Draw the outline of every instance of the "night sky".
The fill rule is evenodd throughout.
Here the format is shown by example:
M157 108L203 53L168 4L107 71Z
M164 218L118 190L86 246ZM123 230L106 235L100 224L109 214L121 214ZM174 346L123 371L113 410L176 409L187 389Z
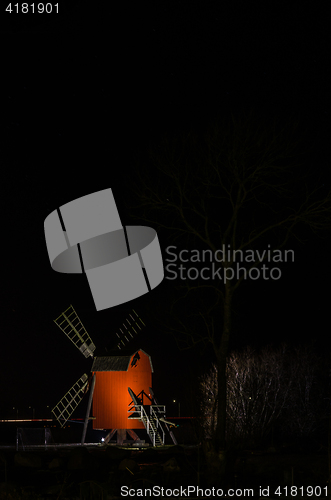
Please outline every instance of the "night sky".
M330 72L328 15L320 9L305 10L295 3L285 7L261 5L253 8L248 2L159 2L103 13L95 3L92 8L87 1L59 7L59 16L12 14L1 12L0 34L2 50L1 73L1 171L2 258L0 330L1 334L0 377L0 410L5 416L11 407L26 408L30 405L40 409L39 414L55 404L84 371L89 371L92 362L85 360L52 321L72 303L99 350L113 343L115 331L133 307L141 314L146 325L140 344L152 357L155 370L155 389L160 402L182 397L187 383L186 367L193 371L202 362L193 352L180 357L171 338L148 323L148 310L156 302L169 309L173 282L166 280L153 292L130 303L97 313L85 277L55 273L50 266L44 238L44 219L56 208L76 198L111 186L124 225L132 225L126 204L136 156L144 157L148 142L163 133L184 130L191 125L200 127L231 109L240 110L250 106L271 114L277 109L284 117L295 112L318 145L307 161L325 173L325 188L330 187L329 129L330 107ZM282 280L271 285L254 283L247 294L244 289L237 305L237 328L232 347L282 341L296 342L313 338L324 348L329 348L329 283L331 275L329 252L331 238L328 234L323 241L312 236L305 246L296 248L295 263L284 265ZM173 243L161 232L160 242L162 249Z

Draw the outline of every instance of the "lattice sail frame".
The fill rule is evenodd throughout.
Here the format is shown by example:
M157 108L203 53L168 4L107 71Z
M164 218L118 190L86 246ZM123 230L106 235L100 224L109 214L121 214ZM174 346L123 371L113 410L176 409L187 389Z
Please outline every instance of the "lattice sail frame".
M52 412L62 427L63 427L83 398L88 382L88 378L87 374L83 374L83 376L76 382L59 402L52 410Z
M138 321L139 320L142 325L145 326L144 322L141 319L138 315L134 309L133 311L135 317L130 313L129 315L130 319L127 318L123 324L123 330L119 327L120 334L116 331L116 335L120 341L117 345L118 350L122 348L121 344L124 346L129 343L133 335L132 330L136 336L138 332L136 328L140 330L142 329ZM128 338L130 334L130 338Z
M93 357L93 353L96 348L90 337L85 329L72 305L65 311L56 319L54 321L57 325L82 353L86 358L90 356Z

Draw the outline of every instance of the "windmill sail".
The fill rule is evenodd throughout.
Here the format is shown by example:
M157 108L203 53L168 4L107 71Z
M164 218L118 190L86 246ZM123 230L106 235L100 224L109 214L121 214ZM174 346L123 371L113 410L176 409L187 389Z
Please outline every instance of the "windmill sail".
M122 326L116 334L119 340L117 344L117 348L121 349L122 347L126 346L135 335L137 335L142 328L145 325L134 309L132 314L130 313L128 318L125 321Z
M52 410L52 412L61 425L63 427L81 401L85 393L86 387L88 383L88 377L85 373L71 388L59 402Z
M65 311L54 321L59 327L74 344L82 353L86 358L90 356L93 357L93 353L96 348L84 327L74 309L72 305Z

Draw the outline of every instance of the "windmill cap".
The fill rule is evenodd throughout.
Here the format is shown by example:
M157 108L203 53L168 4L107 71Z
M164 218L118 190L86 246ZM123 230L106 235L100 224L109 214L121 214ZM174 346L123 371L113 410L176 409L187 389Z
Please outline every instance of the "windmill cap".
M132 358L136 353L141 352L146 355L149 359L150 364L152 373L154 372L152 363L150 355L143 350L139 349L132 353L128 354L127 353L119 355L110 356L94 357L93 364L91 370L92 372L107 371L128 371Z

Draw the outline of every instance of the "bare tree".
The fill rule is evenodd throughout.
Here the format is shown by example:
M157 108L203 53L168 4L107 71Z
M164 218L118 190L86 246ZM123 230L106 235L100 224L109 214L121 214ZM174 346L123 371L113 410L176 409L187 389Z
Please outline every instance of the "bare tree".
M328 395L327 378L327 367L323 365L323 360L312 351L311 346L306 345L295 348L289 364L290 376L292 381L289 393L290 403L285 410L282 416L283 432L292 436L303 437L308 437L317 430L322 421L328 417L328 410L326 404L326 399Z
M264 249L279 250L285 246L292 235L302 238L301 228L304 224L314 231L330 228L330 192L324 193L321 189L322 183L314 172L315 188L304 158L307 151L307 137L298 120L284 121L282 117L270 118L254 112L247 114L232 114L226 121L218 120L206 130L169 137L165 135L158 143L151 145L147 156L139 159L132 188L136 203L129 204L132 215L141 221L173 234L173 242L180 241L184 248L208 249L214 257L220 255L219 250L225 248L221 259L214 258L213 276L208 280L201 273L193 280L187 275L179 283L180 294L166 312L166 328L173 333L180 348L187 348L202 343L212 347L218 374L218 410L214 446L215 456L223 457L226 446L226 363L232 326L234 295L244 279L249 281L249 273L257 269L261 271L268 257L267 253L239 263L246 270L239 276L237 253ZM164 305L158 312L158 317L162 317Z
M229 359L228 366L228 412L230 432L232 426L232 433L241 438L256 437L263 438L270 430L272 426L288 403L289 392L294 379L288 377L286 345L282 346L276 350L267 346L257 353L248 348L242 354L232 354Z
M290 349L285 343L277 348L267 346L258 351L248 346L242 352L234 351L229 355L227 365L227 438L231 441L239 441L246 444L255 442L264 438L276 424L286 435L301 437L307 437L313 432L326 414L325 402L323 398L326 394L326 388L323 383L320 371L321 359L312 351L310 346L301 346ZM217 390L217 369L214 363L209 371L201 377L201 407L203 419L203 426L207 437L212 438L216 428L217 407L218 403Z

